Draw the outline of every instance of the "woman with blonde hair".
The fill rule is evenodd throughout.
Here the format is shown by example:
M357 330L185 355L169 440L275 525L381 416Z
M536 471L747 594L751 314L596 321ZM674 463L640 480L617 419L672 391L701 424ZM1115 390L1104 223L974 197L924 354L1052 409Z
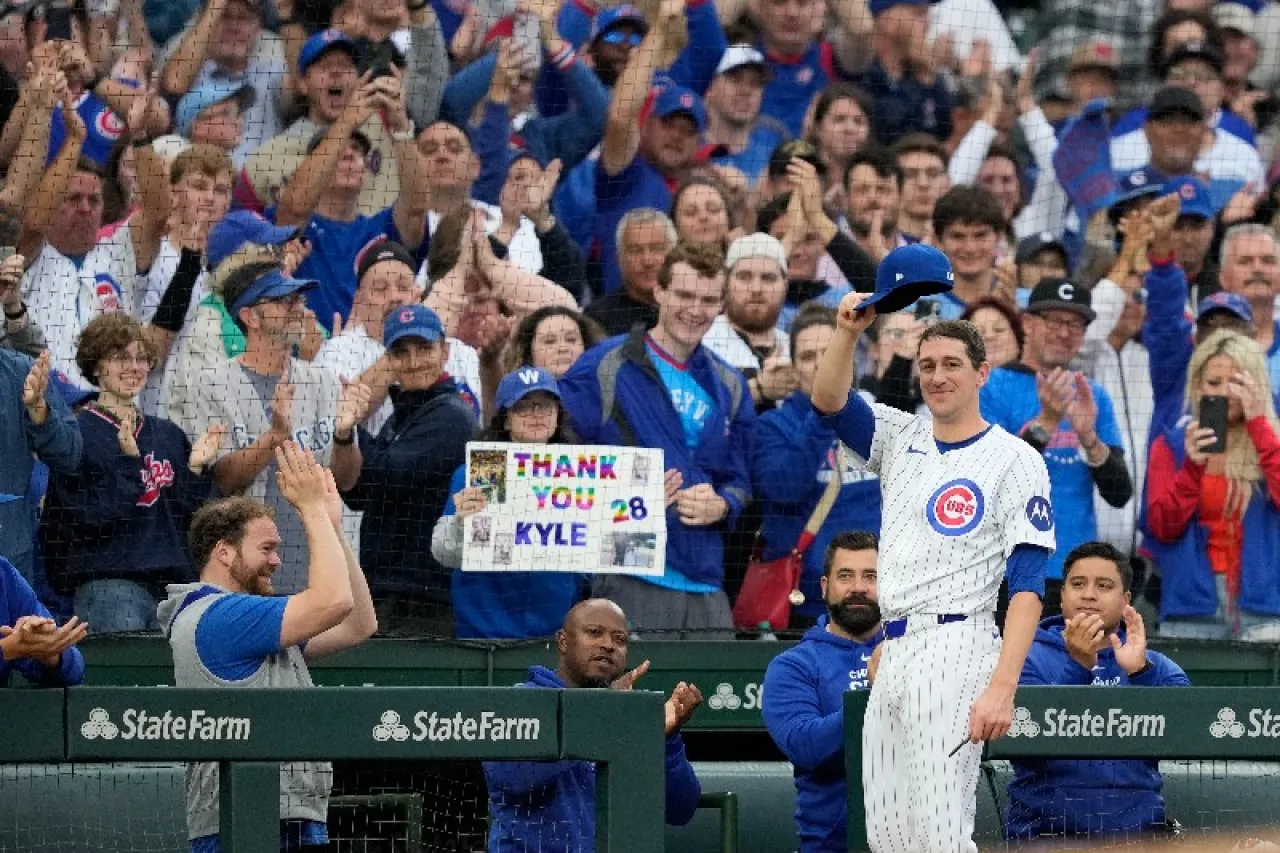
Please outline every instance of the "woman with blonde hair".
M1240 333L1222 330L1214 333L1196 347L1189 366L1187 396L1196 419L1206 396L1227 397L1228 408L1225 452L1210 452L1215 442L1214 431L1194 419L1161 432L1152 443L1147 482L1148 545L1162 574L1161 635L1174 637L1280 642L1280 502L1280 426L1273 403L1265 355L1256 342Z

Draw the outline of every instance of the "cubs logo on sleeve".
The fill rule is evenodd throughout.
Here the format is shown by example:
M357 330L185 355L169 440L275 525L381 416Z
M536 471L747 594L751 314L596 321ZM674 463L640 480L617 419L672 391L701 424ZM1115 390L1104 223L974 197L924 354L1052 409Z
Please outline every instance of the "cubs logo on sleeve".
M985 509L985 498L977 484L970 479L955 479L940 486L931 496L926 504L925 513L929 525L942 536L954 537L969 533L981 523Z

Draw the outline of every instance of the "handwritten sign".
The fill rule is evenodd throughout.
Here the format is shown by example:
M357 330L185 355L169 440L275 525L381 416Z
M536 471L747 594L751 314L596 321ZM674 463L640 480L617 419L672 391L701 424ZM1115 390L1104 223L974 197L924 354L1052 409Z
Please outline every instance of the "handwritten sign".
M467 445L467 485L485 490L487 501L486 509L463 520L463 571L548 571L661 575L665 568L666 533L663 452L659 449L599 446L472 442Z

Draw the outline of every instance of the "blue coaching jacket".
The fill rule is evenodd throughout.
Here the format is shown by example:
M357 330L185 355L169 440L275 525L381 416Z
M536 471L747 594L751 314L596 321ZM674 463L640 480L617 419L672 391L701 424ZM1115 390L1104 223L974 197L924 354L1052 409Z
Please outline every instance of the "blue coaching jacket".
M21 673L25 679L35 685L45 687L61 687L78 685L83 681L84 663L81 652L73 646L62 653L59 669L47 668L33 659L23 659L12 662L5 661L0 655L0 688L9 686L10 675L15 670ZM23 616L37 616L51 618L51 614L39 600L29 584L12 564L0 556L0 624L12 626Z
M842 853L846 852L847 788L844 761L844 693L868 688L867 667L875 647L883 640L881 633L863 645L827 632L828 616L823 615L797 645L777 656L767 668L763 687L762 716L773 741L793 765L797 797L795 817L801 853Z
M1013 762L1015 776L1009 787L1010 806L1006 820L1006 834L1009 839L1031 839L1047 835L1136 832L1161 829L1165 820L1162 781L1156 760L1037 760ZM1132 680L1117 663L1111 647L1100 650L1097 665L1091 673L1069 656L1063 636L1064 618L1058 615L1041 622L1018 683L1031 686L1120 686L1153 687L1191 686L1182 668L1160 653L1148 650L1149 669ZM1119 637L1124 640L1123 625Z
M1171 542L1163 542L1148 532L1143 541L1162 573L1161 617L1214 616L1218 607L1216 581L1208 556L1208 534L1196 514L1181 537ZM1243 518L1240 590L1237 603L1240 610L1273 616L1280 615L1280 563L1276 557L1280 552L1280 511L1272 503L1265 490L1256 485ZM1165 430L1157 439L1166 443L1180 469L1185 456L1184 434L1185 423Z
M491 761L483 764L490 805L489 853L590 853L594 850L596 803L596 772L594 763L586 761L539 762ZM682 736L677 732L666 737L665 760L665 820L669 825L683 826L693 818L701 792L700 784L686 756ZM553 670L534 665L523 687L562 689L568 687Z
M692 581L720 586L723 579L723 530L735 523L750 498L749 451L755 418L754 406L742 374L701 345L688 360L687 370L713 400L714 411L707 415L699 447L692 451L687 447L682 424L666 388L646 352L644 331L638 328L631 333L606 340L582 355L559 384L574 430L583 443L663 449L666 469L678 469L683 475L683 489L708 482L728 504L729 514L719 524L707 527L685 527L673 505L667 512L667 565Z
M753 484L765 520L761 531L765 542L762 558L769 561L790 553L832 476L843 476L844 483L831 510L804 559L801 588L807 600L796 611L813 616L825 613L819 585L827 545L842 530L863 530L879 534L881 518L881 483L877 476L839 463L836 432L824 424L806 397L797 391L784 400L780 406L760 416L755 427L751 461Z

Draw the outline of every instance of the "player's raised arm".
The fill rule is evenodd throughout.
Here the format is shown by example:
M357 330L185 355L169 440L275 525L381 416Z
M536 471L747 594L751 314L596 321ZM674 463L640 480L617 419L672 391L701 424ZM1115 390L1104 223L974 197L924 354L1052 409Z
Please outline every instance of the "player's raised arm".
M277 477L281 492L299 514L307 536L310 558L307 589L289 598L284 612L281 629L280 648L287 648L311 639L344 621L352 612L354 605L350 578L342 544L327 511L326 473L310 454L290 440L275 450L278 472Z
M833 414L842 411L848 402L854 379L854 362L855 350L858 339L875 320L876 313L874 307L859 311L858 306L871 295L861 293L851 293L842 298L838 308L836 332L818 366L813 385L811 398L813 406L822 414Z

